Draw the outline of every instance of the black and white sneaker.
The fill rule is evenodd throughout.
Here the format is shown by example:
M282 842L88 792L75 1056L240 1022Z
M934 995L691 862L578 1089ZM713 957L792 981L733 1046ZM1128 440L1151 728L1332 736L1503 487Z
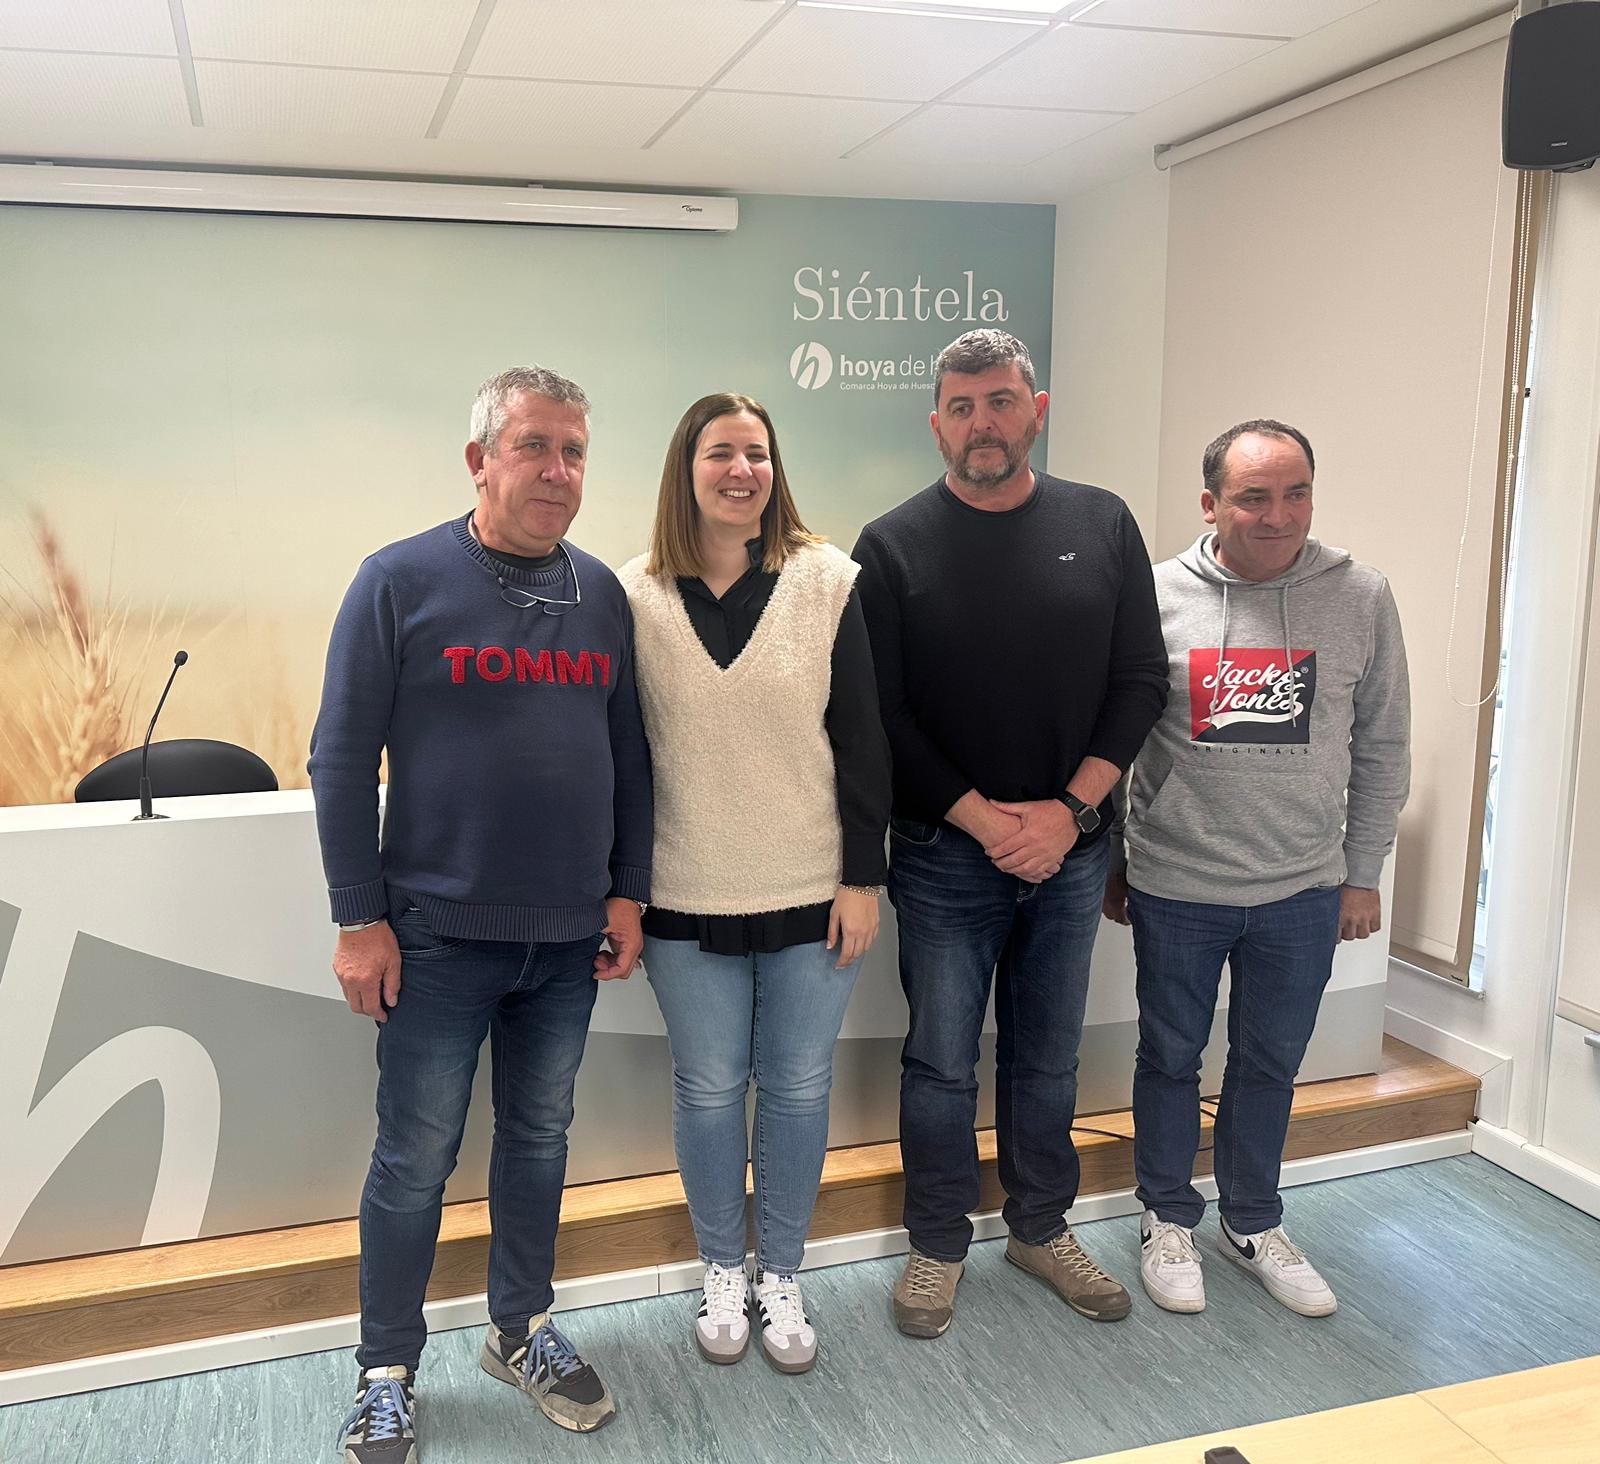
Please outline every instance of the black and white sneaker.
M403 1365L367 1369L359 1375L354 1406L341 1427L338 1444L345 1464L416 1464L418 1456L415 1439L414 1373Z
M1272 1297L1288 1309L1307 1317L1324 1317L1338 1310L1335 1294L1305 1255L1287 1236L1280 1225L1253 1235L1237 1233L1224 1220L1219 1229L1218 1245L1221 1252L1237 1265L1257 1278Z
M483 1371L526 1392L552 1422L570 1431L589 1432L602 1426L616 1415L616 1404L595 1369L580 1357L573 1345L546 1316L530 1336L522 1339L508 1337L491 1324L479 1358Z
M764 1353L775 1368L786 1373L802 1373L810 1370L816 1360L817 1336L806 1315L799 1285L792 1273L759 1272L753 1289L761 1324L761 1339Z
M726 1267L712 1262L704 1269L703 1296L695 1321L695 1340L701 1355L711 1362L725 1365L735 1363L742 1359L749 1345L750 1336L747 1277L742 1264L736 1267Z
M1157 1305L1170 1312L1192 1314L1205 1310L1205 1293L1200 1254L1195 1246L1192 1229L1175 1223L1161 1221L1153 1210L1145 1210L1141 1224L1141 1280L1148 1295Z

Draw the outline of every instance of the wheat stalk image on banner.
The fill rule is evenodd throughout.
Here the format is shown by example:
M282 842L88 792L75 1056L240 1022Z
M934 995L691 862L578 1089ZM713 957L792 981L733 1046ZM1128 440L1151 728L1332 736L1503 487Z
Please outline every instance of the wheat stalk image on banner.
M141 645L129 645L129 602L108 592L96 601L86 590L47 517L37 510L30 521L43 590L29 588L8 571L9 586L0 591L0 630L9 642L3 649L7 695L0 709L0 747L6 756L0 770L0 805L69 801L78 780L93 767L132 744L128 698L139 687L157 625L152 617Z

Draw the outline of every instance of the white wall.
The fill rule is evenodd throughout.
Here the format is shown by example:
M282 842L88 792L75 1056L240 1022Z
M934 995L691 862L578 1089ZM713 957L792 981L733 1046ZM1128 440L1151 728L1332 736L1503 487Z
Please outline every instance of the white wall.
M1600 279L1593 266L1600 253L1600 172L1560 177L1536 295L1534 372L1516 542L1517 570L1511 605L1511 647L1482 998L1396 964L1390 978L1391 1030L1467 1067L1473 1063L1465 1042L1512 1062L1503 1113L1484 1116L1534 1143L1541 1141L1551 1025L1570 849L1585 627L1590 594L1600 454Z
M1157 469L1161 429L1167 269L1168 174L1151 167L1058 203L1048 471L1108 488L1128 501L1151 548L1156 542ZM1302 1071L1307 1075L1370 1070L1377 1053L1388 946L1369 942L1341 948L1324 1008L1325 1018ZM1091 1032L1132 1031L1137 1016L1131 940L1127 931L1104 925L1098 937L1087 1021ZM1215 1090L1224 1046L1219 1032L1208 1051L1204 1092ZM1087 1041L1086 1063L1095 1061L1095 1042Z
M1058 203L1048 472L1105 487L1121 495L1134 511L1147 541L1154 539L1165 311L1168 175L1152 167Z
M1485 983L1482 997L1396 963L1389 977L1390 1028L1400 1037L1485 1076L1483 1117L1537 1143L1542 1135L1551 1024L1566 886L1585 621L1590 600L1600 457L1600 278L1592 268L1600 253L1600 175L1600 171L1560 178L1540 274L1536 371L1517 544L1520 573L1513 592L1512 625L1516 657L1511 667ZM1156 481L1161 417L1168 207L1167 176L1152 168L1059 203L1049 471L1109 486L1129 500L1148 539L1156 539Z

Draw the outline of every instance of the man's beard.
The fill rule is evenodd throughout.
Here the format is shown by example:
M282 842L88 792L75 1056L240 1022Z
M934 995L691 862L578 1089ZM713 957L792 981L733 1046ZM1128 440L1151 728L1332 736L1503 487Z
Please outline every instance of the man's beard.
M965 485L974 488L992 488L1010 479L1026 466L1032 446L1037 436L1037 426L1030 420L1025 436L1020 442L1012 443L998 437L987 438L968 443L957 457L941 434L937 437L941 453L955 479ZM970 461L971 453L986 447L1000 448L1004 457L1003 467L975 468Z

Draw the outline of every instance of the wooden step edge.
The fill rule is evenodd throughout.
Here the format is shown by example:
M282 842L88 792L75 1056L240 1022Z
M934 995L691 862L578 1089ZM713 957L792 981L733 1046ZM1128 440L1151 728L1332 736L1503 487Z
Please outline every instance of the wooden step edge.
M154 1295L202 1290L239 1281L285 1277L350 1265L359 1255L359 1223L352 1218L156 1245L0 1268L0 1319L37 1313L65 1306L93 1305ZM563 1197L561 1229L570 1232L608 1224L620 1218L639 1219L681 1212L686 1204L677 1173L647 1176L571 1187ZM443 1209L439 1239L440 1246L486 1237L490 1230L488 1202L481 1199L447 1204ZM596 1200L585 1190L633 1191Z
M352 1264L360 1252L357 1221L342 1220L0 1268L0 1319L155 1295L198 1291L225 1284L335 1269ZM1476 1094L1478 1078L1386 1037L1382 1072L1373 1078L1343 1078L1297 1088L1291 1123L1415 1104L1435 1098ZM676 1171L569 1187L563 1198L561 1228L569 1233L658 1216L680 1215L687 1206ZM825 1194L897 1181L902 1171L899 1144L888 1142L831 1151L826 1158L821 1187ZM1082 1117L1076 1145L1083 1156L1132 1142L1131 1113L1122 1110ZM482 1240L489 1230L488 1202L478 1199L445 1206L438 1243L443 1246ZM1427 1080L1379 1094L1361 1086L1410 1069ZM979 1163L993 1164L998 1149L994 1129L977 1132ZM1212 1128L1208 1114L1202 1118L1202 1133ZM1105 1128L1104 1135L1082 1129Z

